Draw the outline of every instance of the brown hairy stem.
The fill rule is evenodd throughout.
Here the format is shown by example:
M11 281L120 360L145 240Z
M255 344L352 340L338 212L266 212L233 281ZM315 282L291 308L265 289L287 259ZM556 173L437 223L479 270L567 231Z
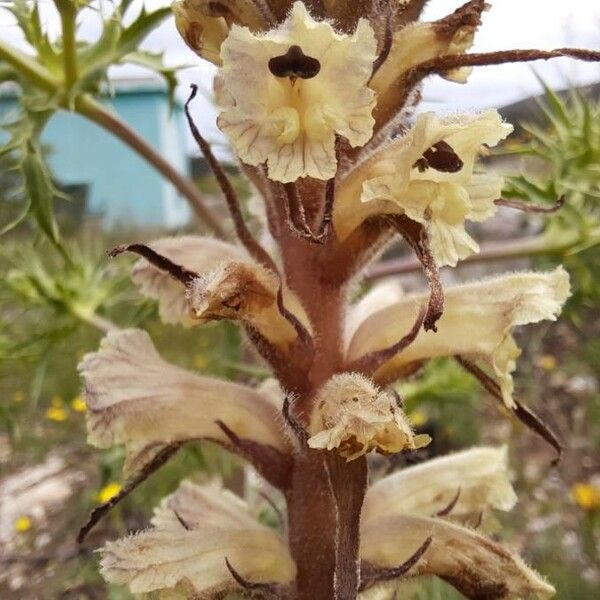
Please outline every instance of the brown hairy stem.
M133 244L117 246L108 252L109 257L114 258L125 252L129 252L134 253L145 258L148 262L162 271L166 272L176 280L187 286L199 275L172 261L166 257L158 253L148 246L143 244L135 243Z
M384 126L386 122L392 120L398 112L402 110L415 87L427 76L435 74L441 74L463 67L473 67L497 65L520 62L530 62L538 60L547 60L560 57L566 57L589 62L595 62L600 61L600 51L575 48L558 48L553 50L523 49L479 53L444 55L422 63L406 71L398 82L394 83L394 106L385 110L385 116L380 114L378 118L378 127Z
M429 238L426 227L402 215L393 215L388 218L396 229L414 251L421 264L429 285L430 295L423 325L425 330L437 331L436 322L442 317L444 304L444 292L438 266L431 250Z
M349 462L335 452L327 452L326 462L330 480L337 507L336 552L336 562L335 597L340 599L347 598L355 598L359 592L360 580L359 546L360 542L360 516L367 487L368 471L367 462L364 456Z
M190 113L189 106L191 102L196 96L198 89L197 85L191 84L191 93L184 106L188 124L193 136L217 181L225 199L232 219L237 236L251 256L268 269L277 274L278 270L272 258L256 240L246 225L242 212L238 196L226 173L214 155L210 146L200 133Z

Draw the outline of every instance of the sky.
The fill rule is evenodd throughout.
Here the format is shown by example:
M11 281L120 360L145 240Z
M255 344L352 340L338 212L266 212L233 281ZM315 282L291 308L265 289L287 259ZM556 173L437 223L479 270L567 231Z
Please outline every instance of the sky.
M536 48L547 49L564 46L600 48L600 2L593 0L487 0L492 8L485 14L472 51L476 52L516 48ZM499 107L540 92L540 86L535 77L532 66L520 64L475 68L466 86L448 82L440 78L431 78L425 83L423 110L433 109L445 112L472 111L490 107ZM164 51L167 65L189 65L180 74L179 95L185 98L190 83L196 83L209 94L214 68L190 51L179 36L172 18L166 21L145 40L144 47L153 51ZM551 86L564 87L600 81L600 64L583 63L568 59L556 59L548 62L538 61L533 67ZM214 123L216 113L208 101L196 104L196 117L208 138L217 141L220 137ZM423 18L428 20L445 16L462 4L461 0L431 0ZM0 10L0 37L4 40L23 45L18 28L6 11ZM94 39L99 30L98 17L91 10L80 15L79 35L86 39ZM59 25L51 0L39 0L43 21L50 32L57 32ZM145 74L139 69L127 66L113 69L112 74L116 77L136 77ZM164 0L144 0L149 8L170 4ZM111 0L93 2L102 9L111 9ZM11 0L0 0L1 6ZM134 0L140 7L143 0Z

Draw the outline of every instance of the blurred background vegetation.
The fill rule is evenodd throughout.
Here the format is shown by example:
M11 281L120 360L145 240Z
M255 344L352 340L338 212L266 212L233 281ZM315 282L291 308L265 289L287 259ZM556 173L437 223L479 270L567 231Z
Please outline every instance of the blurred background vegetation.
M235 488L240 486L241 465L210 443L188 447L114 510L80 547L74 537L92 507L118 493L123 455L119 450L100 452L85 444L85 412L76 365L84 354L95 349L110 323L147 329L165 359L199 372L257 384L268 375L260 365L253 365L237 329L226 322L189 330L161 324L154 304L139 297L130 281L128 259L109 262L104 252L123 240L156 238L168 232L152 229L102 231L95 222L75 225L53 209L54 203L68 202L55 184L45 156L53 149L44 147L38 135L52 112L77 105L78 98L95 99L110 65L132 57L134 45L164 18L164 13L140 15L129 28L122 25L119 12L111 23L113 37L97 48L77 44L81 64L88 65L88 75L53 93L9 63L2 75L22 86L23 112L8 128L12 136L0 156L0 228L4 229L0 253L0 598L15 598L129 598L122 589L108 588L99 575L93 550L105 540L145 526L153 507L186 476L219 474ZM505 196L551 205L564 193L567 202L561 211L545 216L521 214L510 226L504 251L477 265L477 275L526 267L547 268L562 262L571 273L574 292L560 323L535 326L519 342L524 349L516 379L519 398L538 412L568 445L564 460L557 468L550 467L552 453L526 430L502 416L496 404L451 360L432 361L417 378L399 385L414 427L434 435L433 447L410 458L413 462L471 445L508 443L520 502L512 514L498 515L503 537L554 583L562 600L600 598L600 309L600 105L578 89L559 95L547 87L531 119L520 123L516 135L489 160L490 165L507 173ZM40 64L52 74L70 45L49 43L24 3L14 3ZM406 589L415 600L451 599L459 596L438 581ZM194 183L205 195L215 193L213 180L201 174ZM472 266L467 264L446 276L459 280L473 276ZM154 57L153 67L172 84L172 74ZM399 465L376 458L377 467L386 471ZM262 517L276 527L277 521L266 505ZM492 227L503 225L507 213L502 209ZM197 231L197 223L167 234ZM483 229L475 233L485 245L487 232ZM38 491L50 501L36 501Z

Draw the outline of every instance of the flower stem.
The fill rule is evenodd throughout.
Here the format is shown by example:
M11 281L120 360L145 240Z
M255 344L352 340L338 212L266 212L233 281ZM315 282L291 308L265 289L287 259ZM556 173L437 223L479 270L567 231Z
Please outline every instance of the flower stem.
M60 14L62 33L62 48L64 72L64 80L67 89L71 89L76 83L78 78L76 36L75 37L76 22L76 11L75 7L71 2L62 0L56 0L55 2Z
M131 128L89 95L80 95L75 102L75 111L93 121L120 139L139 154L159 172L174 185L177 190L188 200L200 220L218 237L225 239L226 235L217 217L204 205L204 199L191 180L182 175L151 146Z
M549 241L544 235L506 242L483 244L480 252L464 259L460 264L471 263L477 263L498 260L525 258L543 255L548 255L566 252L582 240L571 239L559 242ZM389 260L375 266L368 272L366 280L374 280L393 275L414 273L422 270L421 263L411 256L405 258Z

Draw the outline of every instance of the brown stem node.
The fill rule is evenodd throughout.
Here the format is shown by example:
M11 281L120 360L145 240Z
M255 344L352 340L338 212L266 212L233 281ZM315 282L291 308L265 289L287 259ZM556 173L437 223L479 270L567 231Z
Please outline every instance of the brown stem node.
M292 430L302 445L306 447L309 437L308 433L291 413L290 410L290 396L286 394L282 408L282 414L287 424Z
M433 541L433 537L428 537L425 541L409 559L397 567L391 568L385 568L376 566L363 562L361 566L361 583L360 590L362 591L371 587L376 584L400 578L407 574L418 562L426 552Z
M275 487L281 490L287 488L289 484L291 465L291 461L290 457L284 454L272 446L261 444L255 441L241 438L221 420L216 420L215 423L223 432L229 440L234 450L243 458L252 464L260 474L264 478Z
M198 278L199 275L172 261L166 257L158 253L148 246L137 243L126 245L119 245L108 252L108 256L113 258L125 252L131 252L140 255L157 268L168 273L176 280L187 286L191 283L193 279Z
M409 346L416 338L424 322L427 312L426 308L422 307L419 312L411 329L406 335L397 342L387 348L369 353L357 359L346 366L345 370L351 372L356 372L361 373L367 376L371 376L389 360Z

